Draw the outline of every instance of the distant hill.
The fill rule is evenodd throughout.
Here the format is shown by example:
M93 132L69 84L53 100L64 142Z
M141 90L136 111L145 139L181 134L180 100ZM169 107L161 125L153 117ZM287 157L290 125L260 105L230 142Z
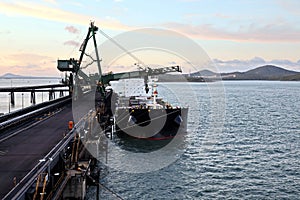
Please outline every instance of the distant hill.
M272 65L266 65L244 72L239 72L221 73L221 74L213 72L209 70L204 70L196 72L189 74L175 75L165 74L159 76L159 81L164 81L168 82L172 81L178 82L183 81L200 82L204 82L220 80L217 78L220 77L224 80L289 80L300 81L300 72L293 71L282 68Z
M23 76L10 73L7 73L5 74L1 76L0 75L0 79L61 79L58 77L46 77L30 76Z
M191 73L190 76L194 77L195 76L208 77L217 76L220 74L211 71L209 70L202 70L202 71Z
M270 65L266 65L244 72L222 73L221 75L223 80L284 80L285 77L300 74L300 72L293 71L284 69L276 66Z
M186 80L185 75L176 75L166 74L162 74L158 76L158 81L163 82L186 82Z
M299 74L286 76L281 79L281 80L286 81L300 81L300 72Z
M15 78L20 78L21 76L20 75L16 75L11 73L7 73L2 76L0 76L0 78L8 78L6 79Z

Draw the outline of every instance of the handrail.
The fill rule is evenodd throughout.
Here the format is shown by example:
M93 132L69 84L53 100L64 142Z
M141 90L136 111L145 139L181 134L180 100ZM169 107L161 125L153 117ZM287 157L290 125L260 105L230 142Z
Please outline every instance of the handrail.
M48 111L69 101L71 101L71 97L69 97L67 98L52 104L46 106L22 115L16 117L0 123L0 130L3 130L8 128L14 125L19 124L29 119L30 118L34 117Z
M18 116L25 114L38 109L41 108L45 107L45 106L54 104L54 103L62 101L62 100L70 98L70 95L62 97L53 100L47 101L33 105L26 107L22 109L16 110L9 113L3 114L5 115L0 116L0 123L6 121L15 117Z
M6 88L0 87L0 92L23 92L35 90L38 91L38 89L53 88L68 87L68 85L62 84L49 84L51 85L46 85L30 86L13 87L10 87Z

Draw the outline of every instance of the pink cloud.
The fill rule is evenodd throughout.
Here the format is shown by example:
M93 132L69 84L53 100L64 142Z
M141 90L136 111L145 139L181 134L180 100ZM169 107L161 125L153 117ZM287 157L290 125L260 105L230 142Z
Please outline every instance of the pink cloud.
M81 44L77 42L72 40L70 40L65 42L64 41L64 45L68 45L77 47Z
M75 34L80 32L79 29L78 29L73 26L66 26L65 29L66 30L71 33L74 33Z
M12 54L8 55L0 56L1 64L0 62L0 67L3 72L8 73L8 72L13 73L24 75L38 75L51 76L56 75L60 72L56 69L56 62L57 62L56 58L51 57L38 54L30 53L21 53L19 54Z
M229 40L243 42L255 41L264 42L300 42L300 30L286 23L271 24L260 25L252 24L247 27L240 28L239 30L235 31L228 30L222 29L217 28L211 24L206 24L194 25L179 23L164 23L163 26L180 32L194 38L202 39L215 40Z
M119 21L113 20L102 19L96 18L92 16L75 13L56 8L45 6L41 4L33 3L25 2L27 3L21 2L15 2L17 3L9 2L0 2L0 13L10 15L14 14L17 15L27 16L34 17L40 19L62 22L73 24L87 25L91 20L91 19L96 21L96 24L101 24L101 28L105 28L113 30L130 30L135 27L130 27L120 23Z
M292 14L297 15L299 15L300 13L300 3L299 1L291 0L278 0L276 1L281 8L283 8Z
M57 67L48 67L36 65L32 64L34 65L20 65L8 66L4 66L0 65L1 69L3 72L3 74L7 73L11 73L20 75L29 76L45 76L43 77L52 76L57 76L59 75L59 71L55 68Z

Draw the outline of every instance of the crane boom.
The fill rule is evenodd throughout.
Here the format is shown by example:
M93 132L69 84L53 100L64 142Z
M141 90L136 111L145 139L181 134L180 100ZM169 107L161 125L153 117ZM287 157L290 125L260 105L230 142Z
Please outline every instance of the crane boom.
M102 75L101 80L100 80L104 86L108 84L111 81L122 79L137 78L145 78L149 76L151 76L163 74L171 72L182 72L180 67L178 66L169 66L171 67L166 67L151 69L153 68L148 68L144 70L135 71L119 73L109 73L105 75Z

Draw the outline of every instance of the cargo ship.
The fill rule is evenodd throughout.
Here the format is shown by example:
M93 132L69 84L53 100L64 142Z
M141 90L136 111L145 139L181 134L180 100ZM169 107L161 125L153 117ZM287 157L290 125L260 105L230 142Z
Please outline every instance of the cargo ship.
M141 139L160 140L173 138L178 132L185 132L187 128L187 120L188 108L174 107L167 102L164 101L163 98L158 95L157 87L157 83L151 83L152 93L148 95L142 91L134 92L134 88L142 85L138 83L139 79L135 79L133 80L121 80L125 82L123 89L129 91L129 93L117 91L118 95L117 104L114 115L115 123L115 132L120 137L127 137L127 136Z
M150 88L148 83L149 77L157 76L161 74L176 72L182 72L180 66L173 66L157 68L151 68L147 66L141 67L136 71L117 73L112 73L102 74L95 35L98 29L92 21L87 35L80 49L81 55L79 60L72 59L68 60L58 60L58 69L61 71L71 71L75 77L80 76L84 78L92 83L89 77L81 71L81 65L87 44L90 38L93 38L94 48L95 46L96 59L94 59L97 63L99 75L95 92L95 107L97 119L101 128L105 132L109 130L121 137L127 136L140 139L159 140L169 139L174 137L180 132L185 132L187 129L187 122L188 108L174 107L158 96L157 87L156 82L151 85L152 93L149 95ZM116 88L111 87L111 82L116 81L120 83L125 81L129 84L135 80L141 80L143 85L138 87L146 93L132 94L129 95L121 92L115 92ZM136 88L139 84L133 83L132 86ZM129 89L126 90L134 91Z

